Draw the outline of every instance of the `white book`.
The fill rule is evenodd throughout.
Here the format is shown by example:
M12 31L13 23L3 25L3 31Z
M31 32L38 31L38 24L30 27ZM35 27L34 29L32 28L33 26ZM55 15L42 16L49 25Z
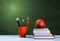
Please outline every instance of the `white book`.
M50 30L33 30L33 33L36 34L50 34Z
M34 35L34 37L50 37L54 35L52 35Z
M54 35L50 33L51 34L34 34L34 36L37 35Z
M33 37L36 38L54 38L54 36L47 36L43 37L45 36L41 37L42 36L38 37Z

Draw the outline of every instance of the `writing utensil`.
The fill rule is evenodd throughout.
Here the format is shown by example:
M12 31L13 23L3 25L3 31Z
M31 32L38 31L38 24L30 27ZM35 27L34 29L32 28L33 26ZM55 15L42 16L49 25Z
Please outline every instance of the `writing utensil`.
M20 24L19 17L17 18L16 19L18 26L22 26Z
M25 25L28 26L29 20L29 16L26 20L26 21Z
M24 26L24 19L22 19L22 26Z

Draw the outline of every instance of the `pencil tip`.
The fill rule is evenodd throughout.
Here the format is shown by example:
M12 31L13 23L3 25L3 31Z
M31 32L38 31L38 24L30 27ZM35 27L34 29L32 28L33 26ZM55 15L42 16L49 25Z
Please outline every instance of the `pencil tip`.
M29 17L26 19L29 20Z

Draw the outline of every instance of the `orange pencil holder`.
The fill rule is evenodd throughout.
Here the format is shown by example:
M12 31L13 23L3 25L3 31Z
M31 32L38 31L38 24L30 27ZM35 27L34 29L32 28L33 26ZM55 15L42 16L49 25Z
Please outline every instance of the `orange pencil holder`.
M19 27L18 28L20 37L26 37L27 26L21 26Z

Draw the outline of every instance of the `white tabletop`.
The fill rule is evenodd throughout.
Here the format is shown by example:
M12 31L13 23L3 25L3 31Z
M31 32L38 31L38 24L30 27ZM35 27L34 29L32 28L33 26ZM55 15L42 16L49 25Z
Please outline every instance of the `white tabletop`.
M40 41L40 40L36 40L33 38L33 35L26 35L26 38L20 38L19 35L0 35L0 41ZM55 40L53 40L53 41L60 41L60 35L55 35ZM47 41L52 41L52 40L46 40ZM41 40L42 41L46 41L45 40Z

